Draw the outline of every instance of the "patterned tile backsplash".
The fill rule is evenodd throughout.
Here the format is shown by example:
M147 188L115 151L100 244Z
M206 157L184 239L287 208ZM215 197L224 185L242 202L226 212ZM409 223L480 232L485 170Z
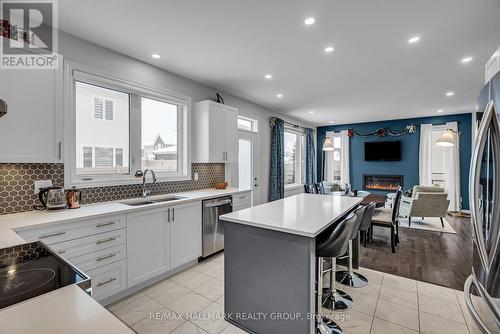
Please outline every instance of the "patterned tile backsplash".
M12 164L0 164L0 215L33 210L34 205L39 204L37 195L33 194L34 181L39 180L51 179L56 187L64 184L64 168L63 164L52 163L48 164L34 163L14 163ZM211 188L215 182L225 181L225 164L206 164L194 163L190 172L199 174L199 181L193 181L193 177L188 181L157 182L151 189L153 195L181 192L200 189ZM88 188L82 188L82 204L86 204L134 198L142 196L142 184L137 184L130 185Z

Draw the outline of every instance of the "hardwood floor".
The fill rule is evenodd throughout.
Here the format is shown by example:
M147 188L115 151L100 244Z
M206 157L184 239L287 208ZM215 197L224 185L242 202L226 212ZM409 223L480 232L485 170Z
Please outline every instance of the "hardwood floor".
M360 247L360 265L367 268L443 286L459 290L463 290L465 280L471 274L472 252L472 230L469 219L457 218L448 215L446 219L458 234L443 233L399 227L400 241L395 254L391 253L389 229L374 227L373 240L364 247Z

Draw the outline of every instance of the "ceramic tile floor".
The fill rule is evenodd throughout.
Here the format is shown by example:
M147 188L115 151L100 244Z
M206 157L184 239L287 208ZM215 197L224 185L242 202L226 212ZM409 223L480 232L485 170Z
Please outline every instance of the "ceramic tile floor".
M340 313L333 313L325 309L324 314L336 320L346 334L385 334L400 333L479 334L466 309L463 292L362 268L358 271L362 273L370 280L367 287L357 289L338 287L350 294L354 300L353 309ZM236 334L245 332L227 322L222 318L223 306L223 254L210 260L203 262L107 307L139 334L169 333L178 334ZM211 319L180 317L179 314L196 314L198 312L203 315L210 315ZM150 313L155 313L155 318L150 320Z

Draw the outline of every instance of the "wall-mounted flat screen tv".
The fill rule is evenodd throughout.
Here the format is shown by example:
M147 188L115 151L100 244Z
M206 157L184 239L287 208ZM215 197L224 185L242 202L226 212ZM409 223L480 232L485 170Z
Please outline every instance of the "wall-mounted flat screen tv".
M401 160L401 148L400 141L380 141L376 142L364 142L365 148L365 161L397 161Z

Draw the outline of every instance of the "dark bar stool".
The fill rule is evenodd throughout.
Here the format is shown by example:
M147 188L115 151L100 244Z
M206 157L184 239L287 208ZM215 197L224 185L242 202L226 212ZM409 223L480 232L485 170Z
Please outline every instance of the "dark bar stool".
M352 233L352 229L358 219L357 214L353 213L344 220L339 223L330 234L325 237L320 237L316 242L317 272L317 328L317 333L331 333L339 334L343 333L340 327L332 320L325 317L321 316L321 310L324 305L323 290L323 280L324 268L323 263L325 258L332 258L332 262L331 281L333 281L335 266L335 258L345 253L347 249L349 238ZM331 294L327 296L325 303L330 303L334 306L336 310L344 310L348 308L352 305L352 298L341 291L335 289L334 283L331 283Z
M340 271L336 273L336 281L340 283L351 287L358 288L366 286L368 282L364 276L353 271L352 258L353 251L352 244L352 240L358 236L359 230L366 208L365 206L361 206L354 210L354 212L357 216L357 220L351 230L351 235L349 236L348 247L348 271Z
M359 229L361 233L362 241L365 248L367 244L368 235L368 231L370 228L374 211L376 204L375 202L370 202L366 207L365 212L361 221L360 227Z

